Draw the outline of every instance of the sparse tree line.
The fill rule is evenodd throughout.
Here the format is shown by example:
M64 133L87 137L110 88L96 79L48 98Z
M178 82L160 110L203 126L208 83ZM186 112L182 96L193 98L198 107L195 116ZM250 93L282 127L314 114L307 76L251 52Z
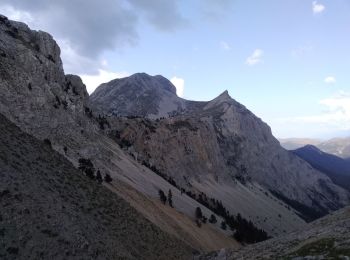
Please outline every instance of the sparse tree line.
M227 226L233 233L233 237L238 241L242 243L254 243L258 242L263 241L269 238L269 237L265 231L256 227L249 219L249 221L242 217L239 213L235 216L231 214L223 205L222 202L217 200L213 198L208 198L206 194L202 192L203 193L197 194L186 190L178 185L177 184L174 179L159 171L155 166L151 166L145 162L141 163L146 166L174 186L180 190L182 195L184 193L204 206L212 211L217 215L222 217L225 221L222 221L220 225L223 230L227 230ZM200 208L198 206L195 210L196 223L199 227L203 224L206 224L208 219L203 214ZM166 205L167 199L163 191L159 190L160 200ZM217 221L216 217L213 213L209 219L209 223L215 224Z
M88 107L84 107L85 111L85 114L90 118L95 120L98 124L101 130L104 130L106 127L110 128L110 124L108 120L107 121L107 117L99 114L98 117L94 116L93 111Z
M103 178L99 168L96 172L94 166L90 159L82 158L80 158L79 161L79 169L88 177L93 180L95 180L99 183L102 183L104 180L106 183L110 183L113 180L111 176L107 173L106 173Z
M174 206L173 207L172 193L171 189L169 189L168 194L168 196L166 196L164 192L162 191L164 190L159 189L159 192L158 192L160 200L165 206L168 201L169 206L173 208Z
M236 216L232 215L223 205L222 202L217 200L213 198L208 199L206 195L202 192L197 197L194 193L190 193L192 198L193 198L219 216L220 216L225 220L221 224L221 228L225 230L229 227L233 231L233 235L236 240L243 243L254 243L259 242L265 240L269 238L267 234L264 230L257 228L252 222L245 219L238 213Z

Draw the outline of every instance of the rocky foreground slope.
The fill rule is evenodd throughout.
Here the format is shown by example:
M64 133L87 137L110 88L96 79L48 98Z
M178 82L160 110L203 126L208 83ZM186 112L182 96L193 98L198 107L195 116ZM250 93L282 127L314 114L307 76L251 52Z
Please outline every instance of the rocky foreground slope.
M84 85L78 76L64 74L60 57L60 49L51 36L44 32L30 30L26 24L8 20L5 16L0 16L0 113L17 125L20 129L41 140L48 139L51 143L53 148L72 163L75 167L79 166L78 159L90 159L95 169L99 169L103 176L109 174L112 178L112 185L106 185L112 192L116 193L130 204L149 220L164 231L173 235L190 247L200 251L207 251L225 247L236 247L240 245L233 239L228 237L229 233L220 228L221 219L218 215L218 223L208 224L199 229L194 220L194 215L196 207L202 207L202 213L209 217L213 212L206 208L190 197L184 194L148 168L143 166L122 151L117 143L104 135L101 129L106 127L104 120L94 116L88 105L88 95ZM159 202L159 188L167 193L171 188L173 195L174 209Z
M102 185L86 177L61 155L51 149L50 145L38 140L22 131L0 114L0 259L190 259L193 251L189 246L172 236L167 234L147 220L126 202Z
M350 259L350 208L347 207L309 224L302 230L295 232L263 242L253 245L245 247L237 251L230 249L225 249L195 258L203 260L223 260L246 259L283 259L287 260L318 259Z
M232 99L226 91L216 98L207 102L186 101L177 97L170 82L159 76L153 77L143 73L103 84L91 95L90 102L93 107L107 115L111 125L107 130L112 138L125 147L138 161L157 169L160 173L173 179L181 187L196 193L204 193L207 197L221 200L230 212L240 213L265 229L271 234L277 234L302 225L299 217L292 212L282 210L285 204L273 203L267 197L277 198L292 206L305 219L310 220L328 213L349 203L349 193L332 182L327 176L316 170L297 156L283 149L272 135L269 127L242 105ZM133 107L128 111L118 106L119 102L130 103ZM148 106L152 90L157 93L150 111ZM173 100L177 100L177 106L164 106L161 104L174 104ZM242 184L255 195L244 191ZM282 223L290 223L289 228ZM125 114L129 117L119 117Z

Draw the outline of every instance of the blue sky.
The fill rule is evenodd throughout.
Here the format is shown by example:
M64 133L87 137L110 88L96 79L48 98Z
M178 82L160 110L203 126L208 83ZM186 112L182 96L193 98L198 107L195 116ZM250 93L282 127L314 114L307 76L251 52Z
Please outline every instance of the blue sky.
M269 0L263 1L231 0L184 0L176 1L148 0L111 0L99 1L99 7L92 1L60 1L29 0L26 4L19 0L1 0L0 5L0 12L12 18L27 22L32 28L45 30L54 35L61 47L66 72L80 74L91 92L98 83L139 72L144 72L154 75L160 74L174 81L185 99L208 100L212 99L227 89L232 97L243 104L270 125L276 137L303 137L326 138L350 135L350 78L349 74L350 62L350 0L322 0L318 1L300 0ZM69 27L64 23L70 21Z

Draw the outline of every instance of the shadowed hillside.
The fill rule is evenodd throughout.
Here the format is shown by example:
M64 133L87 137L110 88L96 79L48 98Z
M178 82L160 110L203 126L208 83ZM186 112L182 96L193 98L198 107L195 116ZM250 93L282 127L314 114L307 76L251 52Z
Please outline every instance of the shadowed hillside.
M192 251L188 246L162 231L148 221L122 199L101 185L85 176L77 170L62 156L51 149L50 145L40 141L24 133L0 114L0 259L62 259L66 258L75 259L190 259Z

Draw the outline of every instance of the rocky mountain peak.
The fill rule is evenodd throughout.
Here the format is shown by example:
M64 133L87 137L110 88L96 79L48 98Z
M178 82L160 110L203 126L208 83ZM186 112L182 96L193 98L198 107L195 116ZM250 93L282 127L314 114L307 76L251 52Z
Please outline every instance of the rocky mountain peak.
M176 89L174 85L166 78L161 75L152 76L146 73L136 73L126 78L125 78L135 89L135 91L140 90L140 91L144 89L149 90L147 89L152 89L155 91L162 91L164 90L172 93L176 95Z
M320 150L320 149L313 145L309 144L307 145L305 145L303 149L316 152L320 154L324 153Z
M90 98L91 104L96 111L106 114L110 114L126 116L157 117L161 117L168 116L168 113L184 108L183 100L176 95L176 87L167 79L160 75L152 76L145 73L137 73L128 77L117 79L101 85L91 94Z

